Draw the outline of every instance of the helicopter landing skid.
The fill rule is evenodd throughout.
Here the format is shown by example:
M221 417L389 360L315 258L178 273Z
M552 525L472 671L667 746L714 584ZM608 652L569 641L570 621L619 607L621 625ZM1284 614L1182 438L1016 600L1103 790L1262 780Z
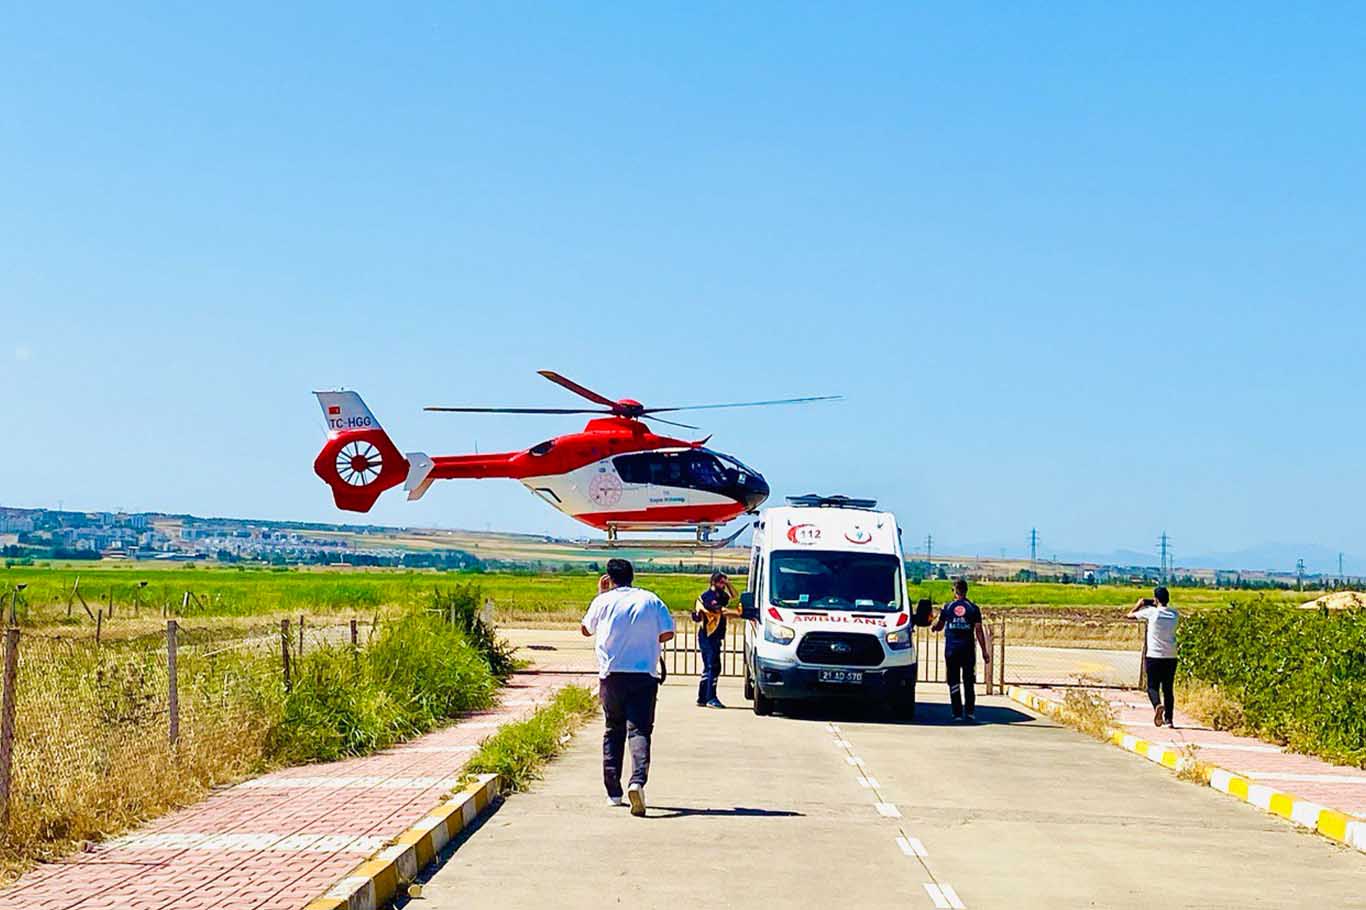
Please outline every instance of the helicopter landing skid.
M591 549L668 549L689 551L723 549L731 546L746 529L746 524L726 537L713 539L711 535L720 529L718 525L620 525L613 523L606 527L607 540L591 541L587 546ZM660 539L624 538L620 536L622 532L693 533L693 540L669 538Z

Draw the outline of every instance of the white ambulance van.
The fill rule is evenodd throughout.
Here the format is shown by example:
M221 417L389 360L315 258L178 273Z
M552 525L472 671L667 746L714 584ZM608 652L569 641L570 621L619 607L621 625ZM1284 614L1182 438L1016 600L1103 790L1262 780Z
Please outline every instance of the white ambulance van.
M930 602L908 603L899 527L892 512L877 511L875 501L813 495L789 498L789 506L764 509L755 525L747 590L741 598L745 630L745 693L757 715L768 715L786 701L815 698L857 698L879 703L900 719L914 718L918 661L914 627L929 624Z

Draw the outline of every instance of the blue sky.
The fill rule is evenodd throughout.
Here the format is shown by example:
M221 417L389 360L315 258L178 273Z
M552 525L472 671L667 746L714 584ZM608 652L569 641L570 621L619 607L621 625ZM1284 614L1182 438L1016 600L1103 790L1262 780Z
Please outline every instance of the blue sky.
M552 367L608 394L661 404L840 392L844 403L705 416L715 444L762 469L779 495L817 489L875 496L898 511L912 540L931 532L948 547L1021 552L1034 525L1051 551L1149 549L1164 528L1187 555L1290 540L1366 556L1359 344L1363 334L1366 17L1354 6L1171 5L1149 9L676 4L637 9L412 3L401 10L333 3L186 8L40 5L10 10L0 34L0 395L10 444L0 504L339 519L310 464L323 435L310 388L358 388L402 448L442 453L519 447L579 426L573 419L424 415L422 404L572 405L533 370ZM417 505L389 493L372 514L376 522L564 532L578 528L510 481L441 484Z

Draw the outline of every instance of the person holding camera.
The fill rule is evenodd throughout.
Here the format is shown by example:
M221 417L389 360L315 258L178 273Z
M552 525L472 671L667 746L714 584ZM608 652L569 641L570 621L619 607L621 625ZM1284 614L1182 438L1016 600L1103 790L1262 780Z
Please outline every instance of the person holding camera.
M980 644L985 664L990 665L990 650L987 645L980 608L967 598L968 583L965 577L955 579L953 587L955 599L943 607L932 631L944 631L944 653L953 717L957 719L975 720L975 679L976 645Z
M633 566L627 559L609 559L606 574L599 579L599 594L593 600L581 622L581 634L594 637L600 680L600 697L605 719L603 746L603 777L610 806L624 806L621 781L626 747L629 743L632 765L627 795L633 816L646 815L644 788L647 781L661 667L661 645L674 637L674 621L666 605L652 592L633 586Z
M1145 665L1148 694L1154 709L1154 725L1174 727L1174 683L1178 654L1176 635L1179 616L1176 610L1170 606L1168 588L1159 585L1153 592L1153 597L1140 599L1128 616L1146 622L1146 638Z
M692 619L699 624L697 640L702 666L697 703L699 707L724 708L717 695L717 687L720 676L726 629L726 617L740 615L725 608L734 600L738 600L738 595L724 572L712 572L708 589L701 594L695 603Z

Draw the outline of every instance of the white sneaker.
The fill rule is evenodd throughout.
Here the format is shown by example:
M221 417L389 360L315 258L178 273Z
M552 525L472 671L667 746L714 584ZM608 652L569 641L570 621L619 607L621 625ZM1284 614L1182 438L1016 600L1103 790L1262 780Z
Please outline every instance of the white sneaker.
M631 784L628 789L627 793L630 803L632 816L643 817L646 813L646 806L643 785L637 784Z
M627 805L622 797L614 797L608 796L607 800L609 807L621 807Z

